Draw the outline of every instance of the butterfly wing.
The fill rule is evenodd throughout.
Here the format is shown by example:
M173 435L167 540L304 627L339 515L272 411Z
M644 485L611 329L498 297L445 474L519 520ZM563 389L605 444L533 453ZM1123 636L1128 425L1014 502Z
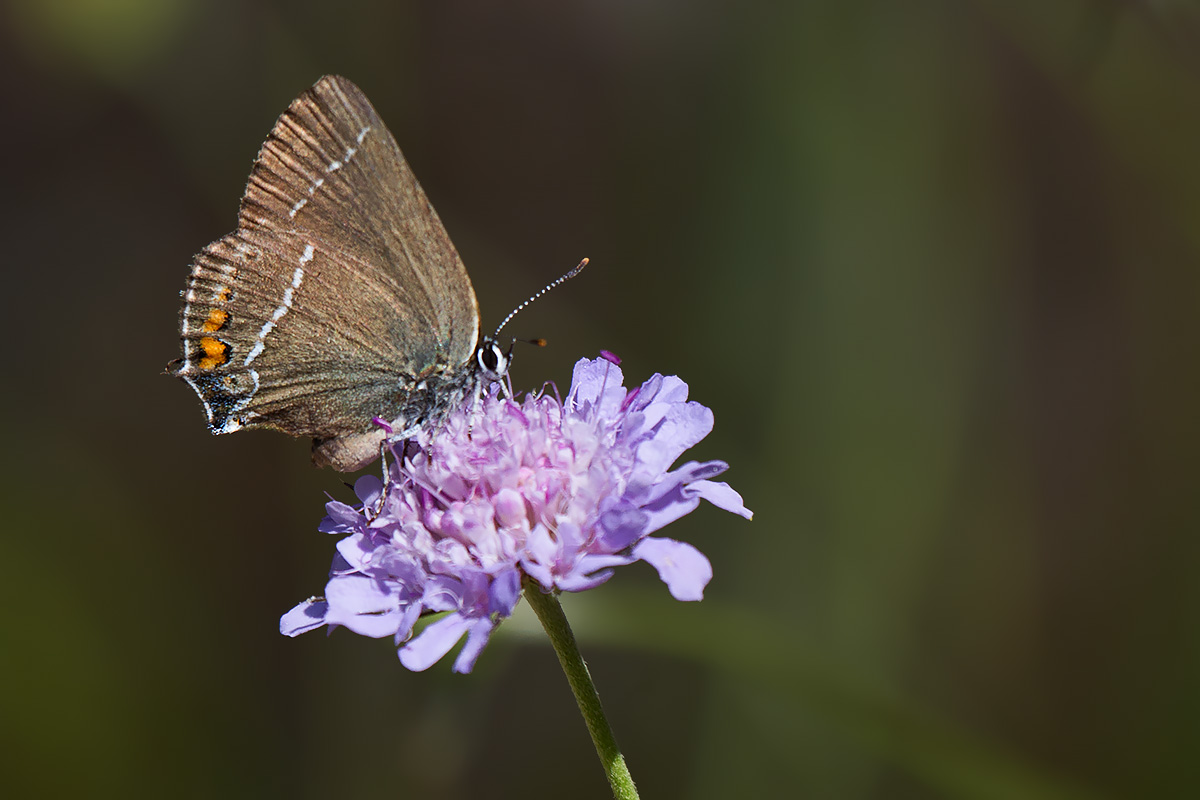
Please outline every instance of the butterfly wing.
M268 427L325 441L368 430L375 415L390 420L418 405L434 402L424 387L463 380L480 334L478 307L465 267L392 137L362 92L343 77L327 76L294 101L277 122L256 159L240 209L238 230L207 247L194 261L182 315L183 360L175 373L189 382L202 398L212 431L222 434L245 427Z

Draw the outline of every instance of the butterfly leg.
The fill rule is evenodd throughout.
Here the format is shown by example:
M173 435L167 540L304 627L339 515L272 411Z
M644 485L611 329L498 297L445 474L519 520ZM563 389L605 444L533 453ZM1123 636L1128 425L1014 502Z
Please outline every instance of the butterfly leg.
M383 488L378 513L382 512L384 499L392 482L397 479L393 477L388 467L386 455L390 450L400 473L404 470L407 463L407 449L411 437L416 434L419 428L409 428L397 435L387 437L380 445L380 458L382 466L382 474ZM394 448L398 441L401 445L401 452L396 454Z
M474 419L478 414L481 406L482 400L483 385L481 381L475 383L473 400L471 410L469 417L467 433L468 441L472 438Z

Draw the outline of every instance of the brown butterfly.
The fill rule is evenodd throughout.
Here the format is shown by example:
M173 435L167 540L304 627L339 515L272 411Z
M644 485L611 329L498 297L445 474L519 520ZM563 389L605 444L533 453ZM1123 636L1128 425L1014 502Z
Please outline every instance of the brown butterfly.
M360 468L378 456L383 440L406 438L506 373L511 355L481 333L477 300L464 265L393 138L363 93L344 77L326 76L294 101L279 118L256 158L239 210L237 230L206 247L194 260L183 296L181 323L182 357L168 367L200 396L211 432L221 434L247 428L273 428L294 436L313 437L313 462L347 472ZM391 435L373 421L377 418L392 425Z

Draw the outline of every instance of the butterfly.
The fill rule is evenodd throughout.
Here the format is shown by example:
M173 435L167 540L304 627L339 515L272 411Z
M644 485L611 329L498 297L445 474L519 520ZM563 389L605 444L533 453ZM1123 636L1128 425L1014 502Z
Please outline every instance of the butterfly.
M167 368L190 385L200 397L211 433L224 434L247 428L268 428L313 439L313 462L342 471L358 470L379 455L382 443L406 438L507 374L512 348L503 349L493 336L482 335L478 302L463 262L387 127L360 89L342 76L326 76L292 102L274 126L256 158L239 208L237 230L208 245L195 257L182 297L181 330L182 356ZM587 260L517 308L578 273Z

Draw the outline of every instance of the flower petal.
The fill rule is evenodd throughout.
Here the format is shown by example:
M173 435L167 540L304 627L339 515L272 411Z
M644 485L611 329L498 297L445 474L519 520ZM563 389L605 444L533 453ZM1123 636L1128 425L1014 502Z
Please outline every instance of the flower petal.
M688 486L688 491L706 500L719 508L739 515L748 520L753 519L753 512L745 507L741 496L726 483L703 480L692 483Z
M326 624L325 617L329 605L323 599L311 598L299 604L281 617L280 622L280 632L284 635L291 637L316 629Z
M377 504L384 487L381 480L376 476L372 474L367 474L359 478L354 485L354 494L369 508Z
M617 552L625 549L647 532L646 528L650 517L643 511L635 507L630 502L623 500L600 516L598 526L603 532L601 536L605 548L611 552Z
M621 368L603 359L590 360L582 359L574 366L571 391L568 396L568 406L575 412L588 419L609 417L619 409L626 395L626 391L623 387L623 377Z
M493 579L488 589L488 613L507 617L511 615L516 605L519 601L521 592L520 580L520 570L513 568L496 575Z
M584 555L578 562L573 570L557 579L554 584L563 591L574 592L584 591L600 585L610 579L614 573L611 567L629 564L638 559L628 555Z
M711 411L700 403L690 402L667 406L661 418L650 433L642 437L643 441L635 447L639 468L653 472L665 472L686 451L706 437L713 427L713 416ZM657 409L647 409L647 416Z
M333 572L338 573L362 570L368 567L376 553L377 547L369 535L360 533L355 533L339 541L336 546L337 553L343 563L335 566Z
M687 543L654 536L637 543L633 554L660 572L659 576L671 591L671 596L678 600L703 600L704 589L713 578L713 566L701 552Z
M319 525L318 530L324 533L335 533L342 534L360 530L365 521L359 509L338 501L331 501L326 504L326 516Z
M394 587L359 574L352 574L331 579L326 587L326 599L329 603L326 618L328 624L342 625L361 635L377 638L394 635L401 620L399 594Z
M650 537L641 541L633 550L634 556L654 566L663 582L667 584L672 596L681 601L697 601L702 599L703 591L713 574L710 562L701 552L691 545L667 538Z
M648 535L683 517L695 510L699 505L700 501L698 497L688 496L684 491L683 487L677 487L672 493L655 501L651 504L641 508L647 515L644 533Z
M453 671L460 674L465 674L471 672L477 659L486 645L495 626L489 618L479 618L471 621L468 630L467 640L455 661Z
M638 497L632 499L648 516L644 534L650 534L693 511L698 507L701 496L711 491L721 501L729 500L718 490L710 490L704 487L697 490L692 489L706 482L701 479L726 471L727 466L723 461L690 462L663 477L658 483L648 487L635 486Z
M399 650L399 658L404 667L412 671L424 671L445 656L469 629L470 623L458 613L453 613L431 624L416 638Z

